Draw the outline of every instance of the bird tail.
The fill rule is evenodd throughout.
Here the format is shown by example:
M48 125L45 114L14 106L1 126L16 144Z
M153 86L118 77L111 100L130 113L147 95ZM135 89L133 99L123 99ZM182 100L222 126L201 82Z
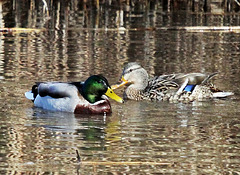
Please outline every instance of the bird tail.
M234 95L234 93L230 92L214 92L213 95L214 98L223 98Z
M216 72L211 74L210 74L203 80L201 84L205 84L212 78L219 73Z
M29 91L25 93L25 97L30 100L34 100L34 93L33 95L32 91Z

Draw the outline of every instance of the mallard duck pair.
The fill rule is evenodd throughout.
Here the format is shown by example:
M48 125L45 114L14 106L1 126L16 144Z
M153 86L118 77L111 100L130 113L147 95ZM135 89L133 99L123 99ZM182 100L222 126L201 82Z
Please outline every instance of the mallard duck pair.
M217 74L215 73L211 74L195 73L181 74L183 73L157 76L153 77L154 78L149 78L147 71L137 63L131 62L126 65L121 76L121 83L116 85L112 85L112 89L115 89L125 85L127 86L124 93L124 97L128 99L137 100L144 100L165 101L167 100L175 102L181 101L188 102L213 98L221 98L229 96L234 94L231 92L224 92L218 89L212 84L208 81Z
M35 106L54 111L61 111L77 113L98 114L111 113L111 106L107 96L123 104L123 99L115 94L112 89L115 89L125 85L127 86L124 93L124 98L135 100L144 100L165 101L167 100L176 102L181 101L190 102L196 100L200 100L212 98L223 98L234 94L230 92L224 92L216 88L213 84L209 83L209 80L216 75L216 73L210 74L195 73L183 74L173 74L157 76L149 78L147 71L137 63L133 62L127 64L123 71L121 78L121 83L116 85L110 86L106 78L100 75L94 75L90 77L84 82L75 82L69 83L55 82L37 83L33 86L31 91L25 93L25 96L29 99L33 101Z

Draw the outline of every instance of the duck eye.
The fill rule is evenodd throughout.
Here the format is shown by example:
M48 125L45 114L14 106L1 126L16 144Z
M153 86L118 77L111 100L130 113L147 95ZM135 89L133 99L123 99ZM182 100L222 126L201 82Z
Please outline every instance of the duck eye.
M134 70L130 69L129 72L132 72Z

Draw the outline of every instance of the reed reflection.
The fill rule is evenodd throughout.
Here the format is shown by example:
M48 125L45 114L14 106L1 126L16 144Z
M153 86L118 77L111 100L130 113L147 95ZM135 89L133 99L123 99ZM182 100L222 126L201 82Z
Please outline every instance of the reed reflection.
M1 127L0 136L1 170L9 174L23 174L27 172L35 174L53 173L58 174L71 174L76 172L76 150L79 150L82 160L96 162L125 162L125 165L102 165L98 164L81 166L79 172L83 174L96 173L105 173L148 174L167 173L203 174L220 173L233 174L238 171L239 161L239 124L238 120L239 112L239 40L239 33L227 32L195 33L177 30L173 31L163 30L162 27L169 27L179 25L198 26L213 25L224 26L239 25L239 15L232 13L225 15L214 15L190 8L182 11L185 6L174 6L164 1L152 1L145 5L139 3L119 6L114 0L110 6L99 3L98 11L92 1L83 2L74 0L66 1L48 1L49 17L41 1L0 1L0 21L3 28L20 27L35 29L28 31L1 33L0 38L0 119ZM123 65L131 61L139 62L148 71L151 76L171 73L206 72L220 72L215 81L219 88L233 91L236 95L233 99L187 104L178 104L128 101L122 106L112 103L114 113L110 116L79 117L75 115L63 113L50 113L40 109L32 108L32 103L27 101L23 94L36 81L79 81L84 80L91 74L104 74L111 84L115 83L122 71ZM168 165L131 165L126 162L168 162Z

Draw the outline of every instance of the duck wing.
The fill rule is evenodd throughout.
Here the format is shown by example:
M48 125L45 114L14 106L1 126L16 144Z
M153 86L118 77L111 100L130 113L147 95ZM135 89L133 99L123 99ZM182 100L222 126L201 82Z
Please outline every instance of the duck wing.
M210 79L214 77L217 73L208 74L198 73L191 73L185 74L179 73L181 74L176 74L174 80L172 81L174 81L180 85L182 85L187 79L188 83L187 84L191 85L195 85L206 84Z
M40 83L38 86L38 95L40 95L42 97L49 96L53 98L61 98L68 97L72 94L70 94L70 90L72 87L73 86L65 83L55 82L47 82L45 83Z
M175 93L180 94L184 91L188 91L192 92L194 89L196 85L201 85L205 84L213 77L218 73L208 74L196 73L192 73L186 74L180 73L178 74L170 74L153 77L153 78L149 80L147 88L145 89L145 93L154 98L159 98L160 96L160 99L164 96L175 94Z
M28 99L33 101L33 103L38 95L41 97L49 96L53 98L75 97L79 97L79 96L81 93L84 82L72 82L68 83L64 82L37 82L31 87L33 88L29 91L25 93L25 97Z
M199 73L190 73L186 74L180 73L178 74L172 74L157 76L149 80L149 84L148 87L150 87L153 89L168 89L182 87L184 84L184 87L188 85L196 85L205 84L213 77L218 73L207 74Z
M149 80L148 85L146 88L144 93L143 93L146 98L148 99L160 101L164 99L165 98L169 98L169 96L175 93L179 87L179 86L176 82L172 81L175 79L175 74L170 74L168 75L163 75L154 77L150 79Z
M176 89L180 86L174 81L172 80L174 80L176 75L174 74L170 74L168 75L163 75L154 77L149 80L148 85L146 89L146 91L153 92L164 92L170 89Z
M192 92L197 85L206 85L209 81L210 79L214 77L217 73L208 74L198 73L193 73L183 74L179 73L181 74L176 74L175 78L176 79L172 80L178 84L180 88L178 90L177 94L179 94L183 92L183 91L187 91Z
M77 92L81 93L81 88L83 84L83 82L73 82L69 83L57 82L42 82L40 83L38 82L36 83L37 87L37 93L42 97L49 96L53 98L59 98L70 97L75 96Z

